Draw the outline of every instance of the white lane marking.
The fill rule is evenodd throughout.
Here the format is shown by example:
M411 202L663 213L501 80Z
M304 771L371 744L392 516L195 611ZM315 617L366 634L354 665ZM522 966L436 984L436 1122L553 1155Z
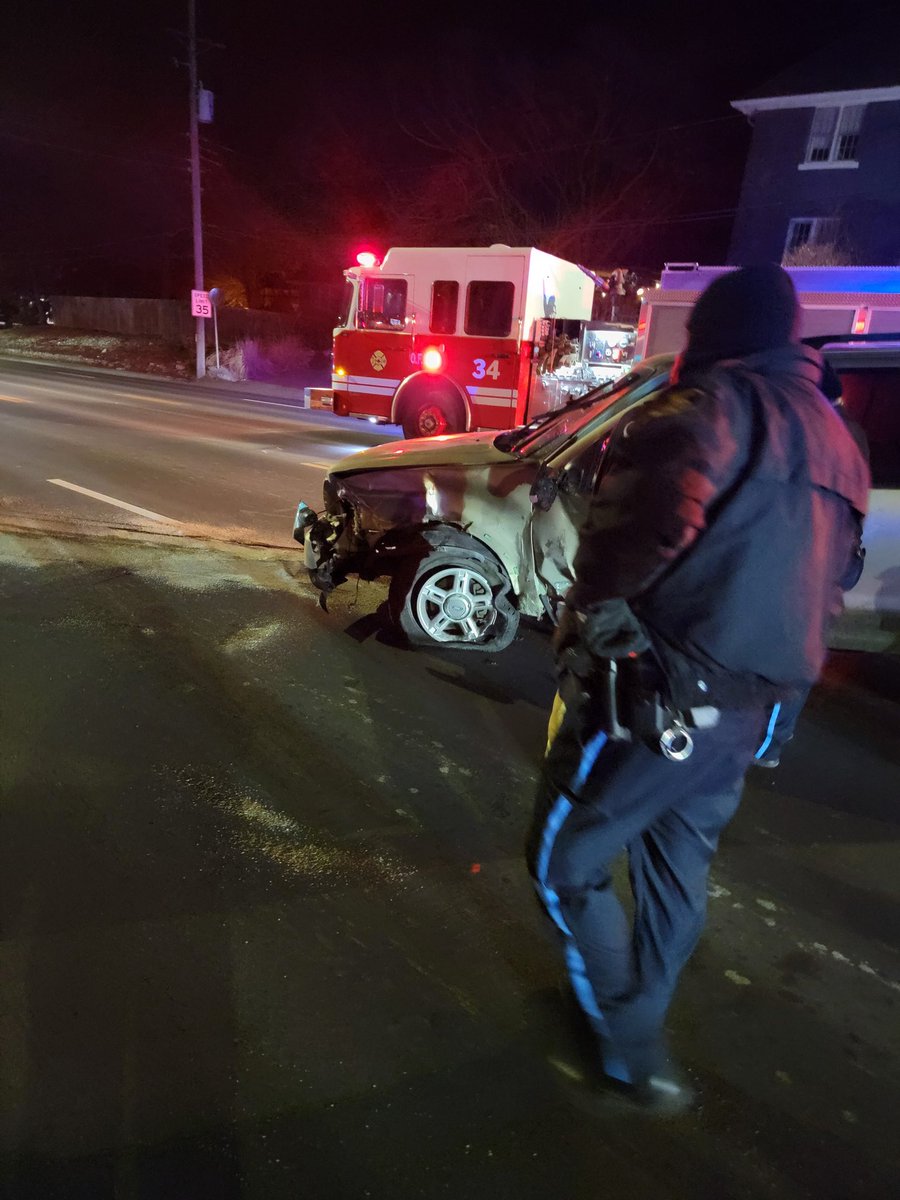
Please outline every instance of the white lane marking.
M312 468L325 470L335 464L332 462L320 462L308 460L298 460L298 465Z
M821 957L830 957L837 962L854 967L862 973L874 978L892 990L900 992L900 982L888 978L879 970L872 967L866 960L856 962L851 958L834 949L830 949L822 943L816 942L809 944L798 942L798 947L802 950L808 952L812 951Z
M48 479L47 482L89 497L149 519L160 522L173 525L181 525L179 521L146 509L61 479Z

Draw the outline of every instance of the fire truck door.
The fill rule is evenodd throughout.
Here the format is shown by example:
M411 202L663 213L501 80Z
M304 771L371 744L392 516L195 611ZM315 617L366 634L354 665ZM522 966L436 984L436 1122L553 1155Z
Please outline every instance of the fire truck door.
M363 277L357 316L357 329L365 332L365 336L354 339L354 360L351 365L350 377L361 377L356 385L361 390L390 398L403 378L410 373L410 351L412 343L412 327L409 322L413 309L414 278L409 274L388 277L377 275Z
M467 257L463 320L463 331L466 336L466 359L461 372L473 404L481 408L511 408L515 402L519 368L518 351L521 334L521 320L524 310L525 257L520 255L499 254Z

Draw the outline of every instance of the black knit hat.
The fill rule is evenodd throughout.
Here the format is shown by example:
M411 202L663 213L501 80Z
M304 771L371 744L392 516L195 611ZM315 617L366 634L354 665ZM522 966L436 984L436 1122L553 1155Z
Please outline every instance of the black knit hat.
M719 277L708 286L695 304L687 323L689 338L684 361L690 364L710 363L726 359L743 357L761 351L786 345L795 340L800 311L793 282L783 269L774 265L762 265L742 268Z

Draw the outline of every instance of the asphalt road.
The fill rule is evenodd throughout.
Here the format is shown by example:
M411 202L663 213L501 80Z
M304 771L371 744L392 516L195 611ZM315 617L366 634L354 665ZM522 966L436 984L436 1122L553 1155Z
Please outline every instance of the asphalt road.
M321 481L330 464L359 449L400 434L396 429L304 409L288 394L273 396L234 385L184 383L0 359L0 417L3 443L0 458L0 517L86 530L108 527L171 531L273 545L290 545L292 518L298 500L321 501Z
M339 588L326 614L304 581L295 552L178 536L182 530L121 531L129 516L102 504L82 515L75 492L50 510L52 532L0 533L0 1193L12 1200L397 1200L465 1196L469 1200L757 1200L887 1200L898 1192L900 827L900 661L886 656L835 654L779 771L753 774L711 876L709 929L685 976L672 1018L675 1047L703 1096L698 1112L666 1122L609 1111L590 1102L568 1076L555 949L535 906L519 855L553 686L546 635L529 626L503 655L403 651L380 624L381 584ZM347 427L326 417L228 411L233 437L217 438L223 401L157 397L96 396L76 378L86 406L29 391L63 384L4 370L2 394L36 402L31 418L0 408L35 482L16 493L42 518L39 474L56 477L65 462L98 472L73 481L145 505L201 505L204 487L216 488L216 508L237 506L274 436L293 460ZM288 462L267 517L276 527L281 495L301 468ZM137 467L152 446L158 458L142 492ZM20 476L5 462L3 491Z

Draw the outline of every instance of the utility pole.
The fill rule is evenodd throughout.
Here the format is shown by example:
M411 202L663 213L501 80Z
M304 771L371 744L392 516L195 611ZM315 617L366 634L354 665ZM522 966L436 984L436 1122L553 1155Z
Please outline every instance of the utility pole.
M190 152L194 272L194 286L196 290L204 290L202 213L201 208L201 189L199 143L199 120L198 105L199 95L197 65L196 0L188 0L189 42L190 137ZM199 315L196 319L196 375L198 379L204 377L206 370L206 339L205 318Z

